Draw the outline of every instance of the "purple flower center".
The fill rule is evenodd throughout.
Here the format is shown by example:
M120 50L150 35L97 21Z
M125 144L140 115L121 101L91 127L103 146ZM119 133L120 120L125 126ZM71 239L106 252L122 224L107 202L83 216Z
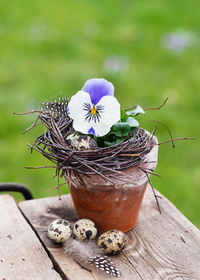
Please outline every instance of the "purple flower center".
M102 111L103 113L104 106L100 105L95 106L94 104L92 108L89 103L84 103L83 106L83 110L86 111L85 117L85 121L87 120L88 122L93 121L96 123L98 121L99 123L101 116Z

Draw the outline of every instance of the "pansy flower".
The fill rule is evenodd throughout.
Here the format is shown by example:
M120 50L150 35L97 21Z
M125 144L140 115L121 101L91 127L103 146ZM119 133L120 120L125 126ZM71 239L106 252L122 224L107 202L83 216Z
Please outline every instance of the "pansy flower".
M111 83L104 79L95 78L87 81L84 85L81 91L78 91L71 99L68 105L68 114L71 119L73 119L73 127L75 130L84 134L91 134L97 136L103 136L109 133L111 127L115 124L120 120L120 104L114 96L114 87Z

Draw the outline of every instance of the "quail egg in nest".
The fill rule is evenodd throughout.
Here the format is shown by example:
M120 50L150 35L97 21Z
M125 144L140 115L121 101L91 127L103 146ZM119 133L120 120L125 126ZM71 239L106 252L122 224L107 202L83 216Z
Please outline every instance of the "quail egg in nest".
M124 233L119 230L110 230L104 233L100 236L99 237L97 241L97 245L105 250L106 253L109 254L115 255L119 253L121 250L125 248L126 244L126 238Z
M49 225L48 230L48 237L53 241L57 243L61 243L70 238L71 234L72 234L72 230L69 222L63 219L57 219L59 220L55 220Z
M81 240L91 240L95 238L97 234L97 229L94 222L88 219L79 219L74 225L73 232L76 238L76 239Z
M96 141L91 137L86 135L79 135L75 133L72 134L68 135L66 139L66 143L73 148L78 150L87 149L92 149L98 146L97 145Z

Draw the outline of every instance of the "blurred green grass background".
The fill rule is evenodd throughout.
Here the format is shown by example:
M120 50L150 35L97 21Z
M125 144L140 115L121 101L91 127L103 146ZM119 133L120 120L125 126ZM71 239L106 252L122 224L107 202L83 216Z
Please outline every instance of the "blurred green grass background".
M148 111L147 115L139 117L140 122L146 119L156 119L166 124L171 130L174 137L189 136L197 137L195 141L184 141L176 143L176 149L172 149L170 143L159 147L159 162L156 172L160 174L162 178L152 177L153 185L178 207L196 226L200 227L200 205L199 201L200 187L200 151L199 147L200 109L200 74L199 59L200 43L199 38L200 34L199 3L193 0L161 0L157 1L121 0L104 0L98 1L86 0L69 1L65 0L51 1L38 0L34 1L19 0L17 1L0 1L0 127L0 181L20 182L28 186L31 190L35 198L56 195L56 190L47 192L48 189L56 185L53 169L27 170L23 166L41 166L49 163L36 152L31 155L26 145L33 142L36 136L42 131L42 127L38 127L24 135L20 133L34 122L35 115L15 116L12 112L25 112L40 107L41 102L62 94L70 97L79 90L87 79L95 77L104 77L113 83L115 87L115 94L124 108L139 103L143 108L161 105L165 97L170 97L167 104L161 111ZM167 131L162 127L157 130L157 137L161 143L169 138ZM151 131L156 124L148 123L143 126ZM62 186L62 193L67 192L67 186ZM18 200L23 197L15 195Z

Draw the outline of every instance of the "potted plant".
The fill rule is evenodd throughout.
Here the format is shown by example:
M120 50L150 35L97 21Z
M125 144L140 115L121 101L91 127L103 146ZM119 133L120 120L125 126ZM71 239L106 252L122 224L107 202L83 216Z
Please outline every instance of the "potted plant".
M104 79L91 79L86 82L81 90L72 96L70 100L66 98L61 98L53 102L48 101L42 103L42 107L40 111L33 111L38 113L37 118L44 124L46 128L43 134L38 136L31 148L37 150L45 157L56 165L57 174L58 178L63 175L67 180L77 214L79 218L88 218L94 221L100 232L115 228L125 232L131 229L135 226L145 190L151 174L155 168L157 163L158 145L157 138L152 134L139 127L139 123L135 118L138 114L145 113L143 109L138 105L133 108L126 110L121 109L120 104L114 96L114 89L113 84Z

